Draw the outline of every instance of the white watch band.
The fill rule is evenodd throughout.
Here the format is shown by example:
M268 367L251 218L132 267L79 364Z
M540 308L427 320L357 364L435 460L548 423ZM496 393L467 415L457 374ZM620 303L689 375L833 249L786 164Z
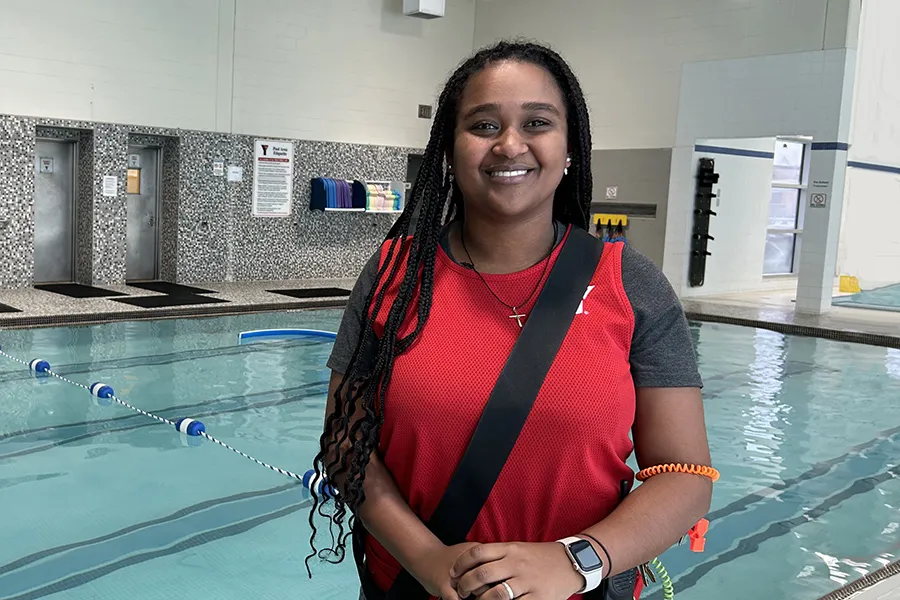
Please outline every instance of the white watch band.
M572 543L588 543L595 552L596 552L592 544L583 538L572 536L557 541L563 545L575 570L585 579L585 586L577 593L582 594L592 591L600 586L603 580L603 575L605 567L602 556L598 553L601 564L601 568L591 571L584 571L580 566L577 560L569 547Z

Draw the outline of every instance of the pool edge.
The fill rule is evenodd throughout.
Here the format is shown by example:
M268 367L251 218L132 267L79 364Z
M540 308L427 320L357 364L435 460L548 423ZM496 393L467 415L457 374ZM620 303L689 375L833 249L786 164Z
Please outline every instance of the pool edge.
M834 591L820 598L819 600L846 600L851 597L863 592L872 587L894 576L900 576L900 559L879 569L861 577Z
M857 331L769 321L757 319L712 314L694 311L686 311L686 315L689 321L718 323L765 329L788 335L819 338L891 348L900 349L900 336L894 336Z
M347 299L343 297L311 299L289 302L252 304L207 305L161 309L154 309L12 317L0 317L0 329L18 329L48 327L90 325L126 321L140 321L185 318L199 318L309 309L346 308ZM694 310L685 310L686 317L691 321L717 323L764 329L788 335L819 338L891 348L900 349L900 336L824 327L708 313Z
M138 311L125 311L15 317L0 317L0 329L20 329L46 327L92 325L125 321L138 321L189 318L199 318L309 309L344 308L347 302L347 298L333 299L322 298L291 302L234 305L208 305L163 309L146 309Z

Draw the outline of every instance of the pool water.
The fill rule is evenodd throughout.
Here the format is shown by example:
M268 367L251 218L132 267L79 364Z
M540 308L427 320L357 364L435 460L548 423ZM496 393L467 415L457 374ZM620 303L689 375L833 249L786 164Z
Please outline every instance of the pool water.
M900 283L847 295L839 296L832 299L832 305L839 306L891 311L900 311Z
M195 446L171 428L118 406L96 406L84 390L53 379L36 381L18 364L0 357L0 599L146 600L197 595L219 599L356 599L358 586L352 561L336 565L313 562L313 579L307 577L304 561L309 550L308 495L291 480L205 440ZM715 489L706 552L694 555L686 545L672 548L661 558L675 581L677 599L696 600L727 594L730 598L814 599L895 559L900 552L900 351L721 325L692 325L705 386L707 421L714 462L723 474ZM0 332L2 350L24 360L43 358L67 378L83 383L107 382L123 400L172 420L185 416L202 419L213 436L263 461L301 473L309 467L321 427L328 373L324 366L331 342L312 338L239 345L238 332L263 328L301 327L335 330L340 311L316 311ZM650 586L643 597L662 600L658 586Z

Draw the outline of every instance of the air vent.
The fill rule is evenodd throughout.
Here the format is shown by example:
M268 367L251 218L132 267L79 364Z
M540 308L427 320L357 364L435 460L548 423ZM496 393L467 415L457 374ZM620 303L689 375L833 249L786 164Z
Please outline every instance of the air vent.
M443 17L445 13L445 4L444 0L404 0L403 5L403 13L408 16L426 19L433 19Z

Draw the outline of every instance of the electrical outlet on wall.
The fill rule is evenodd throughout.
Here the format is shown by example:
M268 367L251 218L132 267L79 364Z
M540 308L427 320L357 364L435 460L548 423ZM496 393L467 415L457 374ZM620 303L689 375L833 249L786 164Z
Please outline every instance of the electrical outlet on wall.
M418 105L418 118L425 119L432 119L432 107L429 105Z

